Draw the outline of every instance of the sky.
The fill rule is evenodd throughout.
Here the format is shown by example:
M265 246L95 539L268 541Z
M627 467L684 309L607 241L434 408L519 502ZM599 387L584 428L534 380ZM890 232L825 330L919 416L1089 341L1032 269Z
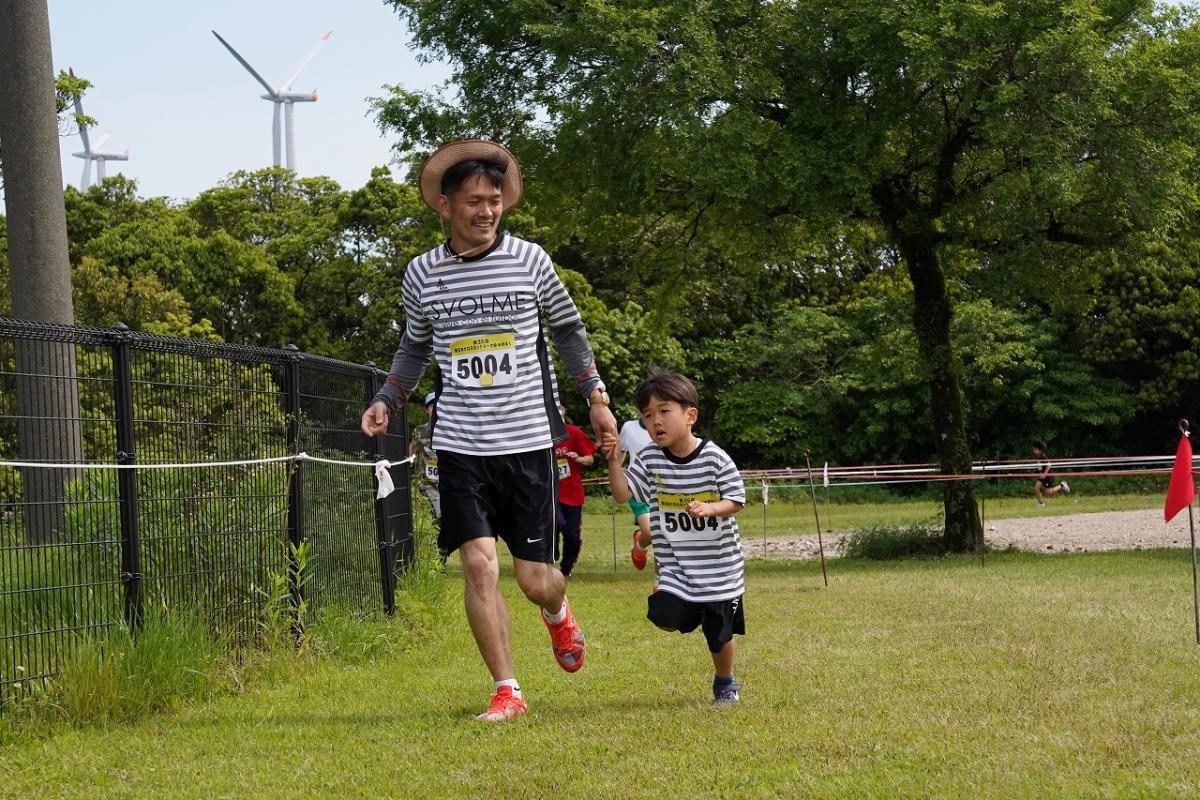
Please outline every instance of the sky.
M142 197L192 198L237 170L271 166L272 103L259 97L265 90L209 32L218 32L273 86L286 80L328 30L333 34L291 87L298 91L318 90L319 102L294 105L296 166L299 176L329 175L345 189L364 185L372 168L392 162L392 137L383 135L368 114L368 96L383 96L382 84L400 84L410 89L428 89L450 78L450 68L443 64L418 64L403 20L380 0L297 0L266 2L260 0L187 2L48 0L55 72L70 67L93 83L83 99L83 111L99 123L89 134L93 141L111 129L103 150L129 151L129 161L107 163L107 175L121 173L136 180ZM78 134L61 141L64 183L79 186L84 161L70 155L83 149Z

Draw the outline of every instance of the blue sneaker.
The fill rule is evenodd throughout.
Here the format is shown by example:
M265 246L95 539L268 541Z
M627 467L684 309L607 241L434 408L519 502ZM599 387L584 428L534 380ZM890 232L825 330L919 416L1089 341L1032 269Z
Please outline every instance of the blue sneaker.
M713 705L730 705L739 703L739 692L742 686L735 682L722 685L713 684Z

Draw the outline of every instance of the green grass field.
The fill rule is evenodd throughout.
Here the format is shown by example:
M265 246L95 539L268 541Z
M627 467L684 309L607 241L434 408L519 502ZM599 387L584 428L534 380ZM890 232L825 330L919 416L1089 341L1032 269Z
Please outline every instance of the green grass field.
M1189 553L1179 550L1056 556L998 553L985 568L967 558L871 563L833 560L826 589L814 563L751 563L747 575L747 636L739 640L737 677L745 685L741 706L718 710L709 704L711 665L701 636L660 633L643 619L649 576L589 558L572 580L569 595L589 638L588 662L572 676L555 666L544 629L507 574L502 579L514 611L513 648L531 713L509 724L489 725L471 721L492 689L458 605L460 579L450 574L452 610L421 647L354 666L319 660L302 678L127 726L74 729L0 746L0 798L92 798L605 797L914 797L1195 797L1200 790L1199 649L1193 639Z

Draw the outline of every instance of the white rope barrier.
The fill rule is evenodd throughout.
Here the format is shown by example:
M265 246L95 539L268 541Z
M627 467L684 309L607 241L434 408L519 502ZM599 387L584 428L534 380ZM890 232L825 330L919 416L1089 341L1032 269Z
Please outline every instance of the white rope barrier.
M214 467L244 466L295 461L306 461L345 466L360 466L376 468L381 464L387 467L399 466L414 461L412 456L396 461L383 460L374 462L339 460L310 455L303 451L292 455L255 459L157 464L69 463L47 462L31 462L0 460L0 467L37 468L72 470L97 469L173 469L195 467L207 468Z
M374 462L339 460L310 455L303 451L293 455L252 459L211 462L174 463L166 464L117 464L107 463L75 464L11 461L0 460L0 467L35 468L70 470L96 469L137 470L151 470L245 466L289 462L311 462L354 467L372 467L377 485L377 499L384 499L396 489L389 471L391 467L407 464L414 460L414 455L394 462L384 459Z

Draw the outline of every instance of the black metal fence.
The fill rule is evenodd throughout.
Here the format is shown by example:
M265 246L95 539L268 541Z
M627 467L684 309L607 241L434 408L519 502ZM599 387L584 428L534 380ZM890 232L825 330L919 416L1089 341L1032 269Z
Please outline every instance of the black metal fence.
M139 625L147 610L199 613L219 635L248 639L264 610L264 586L284 575L291 581L291 594L314 610L336 606L350 610L393 609L396 577L414 553L407 463L389 468L397 491L377 502L373 461L404 459L407 449L404 415L393 415L388 435L369 439L359 431L359 415L385 375L374 368L287 351L134 333L119 325L105 330L0 319L0 704L24 683L53 676L79 637L122 624ZM293 561L302 541L306 565L299 577Z

